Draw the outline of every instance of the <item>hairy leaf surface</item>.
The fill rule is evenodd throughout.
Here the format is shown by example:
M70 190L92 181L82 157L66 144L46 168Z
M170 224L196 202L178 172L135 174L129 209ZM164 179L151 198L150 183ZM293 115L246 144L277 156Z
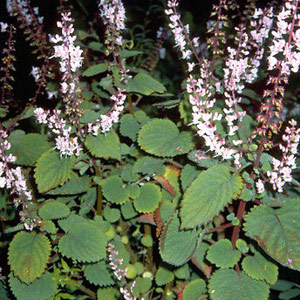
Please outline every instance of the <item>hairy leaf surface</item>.
M46 192L60 185L62 185L71 177L72 173L72 169L74 165L75 161L74 156L70 157L60 157L59 153L51 149L44 153L38 160L36 165L35 172L34 176L36 180L39 192L42 193Z
M9 259L8 261L15 276L16 276L23 282L27 284L32 282L42 275L45 270L48 261L50 256L51 248L49 240L46 236L42 235L37 235L36 232L29 232L21 231L15 235L11 243L10 244L8 253Z
M201 232L200 230L180 230L180 222L179 218L176 213L171 221L164 228L160 238L160 253L163 260L168 263L177 266L181 265L188 261L195 249Z
M232 242L227 239L223 239L218 241L210 247L207 253L207 259L218 267L225 268L229 268L234 266L239 260L241 256L241 253L237 250L233 249Z
M97 136L90 135L86 138L85 145L92 154L99 158L106 158L106 159L110 158L119 160L121 159L120 148L120 143L118 135L113 131L111 131L105 134L100 134Z
M182 223L182 228L193 228L193 227L208 223L214 217L227 205L238 195L242 187L242 182L239 176L230 174L229 168L223 165L216 165L201 173L192 183L187 189L184 195L180 212Z
M42 277L36 280L30 284L26 284L22 282L15 277L10 272L9 279L9 283L12 291L18 300L31 300L35 299L42 300L48 300L57 293L57 284L52 276L48 271Z
M47 220L64 218L68 216L70 214L70 210L68 206L65 204L55 200L51 200L43 204L39 210L39 214L41 218Z
M59 249L62 254L67 257L78 261L87 262L94 262L98 261L102 259L106 256L106 245L107 241L103 232L98 226L93 224L87 223L78 223L69 229L66 235L61 238L59 242Z
M274 259L283 265L296 270L300 270L300 230L299 232L300 224L300 198L299 198L289 200L281 209L274 209L263 205L257 206L251 210L246 217L245 230L248 236L256 240L261 247Z
M249 277L243 272L239 274L235 271L231 269L220 269L215 271L209 281L209 290L210 296L212 300L267 300L269 293L269 286L262 281L258 281Z
M191 150L193 146L192 137L191 132L180 132L177 127L172 121L164 119L153 119L144 125L139 132L138 137L138 142L142 149L148 153L158 156L165 157L172 157L177 155L186 153Z

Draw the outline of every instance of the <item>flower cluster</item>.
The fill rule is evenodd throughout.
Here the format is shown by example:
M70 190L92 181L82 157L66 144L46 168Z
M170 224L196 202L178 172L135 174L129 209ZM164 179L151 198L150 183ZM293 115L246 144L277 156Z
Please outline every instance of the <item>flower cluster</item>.
M100 0L99 5L100 15L102 18L104 23L107 27L107 43L110 45L111 39L117 43L117 45L122 46L123 42L121 33L125 28L125 21L126 19L124 6L121 0Z
M297 10L298 0L294 5L294 1L288 0L282 8L281 12L277 16L277 24L276 22L277 30L272 31L273 38L273 42L270 48L270 54L268 58L268 69L272 70L276 68L281 70L281 74L284 75L289 76L291 71L293 72L297 72L299 68L300 62L300 29L294 32L295 21L300 19L300 14L297 14ZM277 56L279 54L283 54L284 59L278 59ZM289 36L287 41L285 36ZM290 23L290 19L293 21Z
M39 123L43 124L47 124L48 128L52 129L52 132L57 136L55 139L56 144L55 149L59 150L61 156L70 156L74 155L79 156L82 149L79 144L77 136L74 138L70 137L72 127L70 126L67 127L66 121L59 117L61 110L54 110L52 115L50 115L50 112L45 110L41 108L37 108L34 112L36 118Z
M127 269L123 270L122 268L123 260L122 258L117 258L118 253L119 252L114 249L115 245L109 241L107 249L109 262L111 268L114 272L114 274L119 281L121 281L120 293L122 294L125 300L136 300L136 297L133 296L133 288L135 285L135 280L128 288L128 284L125 277L126 275Z
M14 63L16 59L15 56L15 41L14 39L15 29L12 25L7 28L6 26L2 26L3 22L1 25L6 31L9 27L8 33L9 31L9 36L6 42L5 46L2 51L3 55L2 59L2 64L0 68L0 72L2 73L0 77L0 82L4 85L2 86L1 99L1 104L8 102L6 92L11 92L13 88L11 84L10 84L14 79L12 75L12 72L16 70L15 69Z
M281 137L286 144L287 145L279 144L279 147L283 154L281 161L273 157L273 170L267 172L268 177L270 182L273 186L273 189L279 192L283 191L283 187L286 182L291 182L292 178L291 174L292 170L296 168L296 160L295 156L297 153L297 148L299 143L300 137L300 128L296 129L297 123L295 120L291 120L285 130L285 134Z
M17 158L11 154L7 155L6 152L11 148L11 144L9 143L8 138L7 132L1 129L0 132L0 154L1 152L0 161L0 188L7 188L14 197L14 206L17 207L22 204L23 209L27 209L28 205L28 201L32 201L32 196L31 192L27 187L26 181L20 167L13 168L10 164L15 162ZM23 213L21 220L24 224L25 228L32 231L34 224L35 219L26 218L27 214Z
M211 111L217 99L212 98L212 93L209 91L214 89L206 85L204 80L205 76L205 71L201 77L197 80L192 77L188 78L186 88L189 95L189 100L192 105L193 113L192 112L193 120L192 124L196 125L198 130L197 133L205 140L205 144L209 149L209 150L214 152L216 156L222 156L223 159L228 159L232 158L237 151L231 148L227 147L225 138L222 138L217 132L217 126L213 123L216 121L220 121L222 118L222 114L215 112L214 113ZM229 134L234 134L234 132ZM200 71L203 72L203 69Z
M165 13L169 16L170 22L169 26L171 29L174 35L175 41L175 45L179 48L182 55L182 58L187 60L191 58L192 52L189 48L188 41L187 43L187 38L189 34L189 25L185 25L185 27L181 22L181 17L179 13L177 12L176 8L178 4L177 0L169 0L167 5L168 7L169 8L165 10Z
M10 15L13 16L15 11L18 11L18 13L22 14L23 18L26 20L27 24L32 24L35 20L35 15L37 16L36 20L37 18L38 23L42 24L43 22L44 17L39 16L39 8L34 6L33 10L34 14L32 13L31 8L32 7L28 6L28 1L24 0L7 0L6 3L7 10Z
M88 132L91 133L96 136L98 135L99 129L101 129L101 132L104 133L108 132L112 128L113 124L118 122L120 117L120 115L124 108L124 103L126 99L126 95L122 92L126 91L118 88L117 94L116 95L112 95L110 99L115 102L110 111L105 115L101 115L99 119L94 123L89 123L88 126Z
M76 39L76 35L72 35L74 32L74 28L72 23L72 19L70 16L71 12L67 12L69 13L62 14L62 21L57 22L57 26L62 29L62 36L56 35L50 38L51 42L59 45L54 46L55 53L53 57L56 57L60 59L60 70L63 74L62 77L61 90L64 95L64 100L66 107L66 114L68 115L72 113L76 116L80 115L83 112L78 108L78 104L81 102L81 98L77 96L79 91L76 87L78 79L75 73L81 66L83 62L83 58L82 54L83 52L80 47L73 44Z
M26 0L7 0L7 9L8 13L12 16L16 16L18 20L22 24L21 27L25 29L24 32L27 36L26 39L31 41L29 45L34 46L32 53L37 55L38 60L42 61L42 65L38 68L39 76L34 77L38 87L36 91L35 96L30 100L34 103L40 93L45 91L43 90L47 88L48 80L54 78L54 73L49 61L49 49L50 51L48 36L43 30L43 19L45 18L39 15L39 7L31 7L30 1Z

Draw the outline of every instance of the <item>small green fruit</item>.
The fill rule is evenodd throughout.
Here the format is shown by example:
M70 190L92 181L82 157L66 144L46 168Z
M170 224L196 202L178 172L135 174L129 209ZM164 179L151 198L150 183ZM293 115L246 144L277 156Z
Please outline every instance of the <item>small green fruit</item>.
M137 273L137 269L134 265L130 264L129 264L126 269L126 278L131 279L132 279L136 277L138 272Z
M113 226L111 225L107 231L105 232L105 236L106 236L108 240L112 240L116 235L116 232Z
M121 238L121 242L124 244L128 244L129 240L130 239L126 236L124 236Z

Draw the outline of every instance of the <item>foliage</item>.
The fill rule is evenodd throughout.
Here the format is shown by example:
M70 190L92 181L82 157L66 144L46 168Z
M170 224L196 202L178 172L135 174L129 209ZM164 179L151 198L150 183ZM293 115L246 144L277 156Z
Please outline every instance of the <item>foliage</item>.
M299 91L300 37L298 1L289 0L256 7L254 1L238 4L243 1L217 0L203 23L194 12L197 1L182 1L180 9L176 0L135 3L105 0L96 1L64 0L48 5L29 1L7 0L5 23L0 21L0 36L3 46L0 70L0 221L0 299L19 300L101 299L112 300L172 300L255 300L296 299L300 296L299 281L295 275L300 269L300 195L298 147L300 132L297 128ZM18 41L24 33L31 49L20 53ZM26 69L30 61L30 83L23 81L22 68ZM198 31L202 39L191 37ZM55 28L52 20L60 17ZM162 27L168 21L170 29ZM20 58L24 65L16 64Z

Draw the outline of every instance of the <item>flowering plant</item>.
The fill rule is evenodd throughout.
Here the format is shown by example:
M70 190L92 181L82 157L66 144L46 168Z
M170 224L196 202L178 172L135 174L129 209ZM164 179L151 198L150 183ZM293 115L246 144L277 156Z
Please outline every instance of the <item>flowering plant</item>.
M236 1L217 0L206 23L206 38L192 37L197 28L190 18L182 17L178 0L159 1L159 5L129 7L129 17L134 10L142 13L135 18L127 18L125 4L120 0L96 0L93 10L82 2L61 0L53 6L57 20L55 29L46 24L48 16L42 17L43 5L34 8L30 0L6 0L7 19L0 21L1 37L4 41L1 61L0 146L0 183L1 253L0 299L34 300L38 299L179 300L211 299L216 300L247 300L296 299L300 293L293 271L300 271L300 190L298 160L298 147L300 136L297 78L300 64L300 17L298 1L286 0L277 5L258 6L251 0L240 7ZM19 50L18 42L19 32L24 32L33 49L34 61L27 72L32 80L31 86L36 88L25 103L19 98L17 81ZM168 22L168 28L156 27L156 23L146 21L158 16L157 21ZM79 10L84 12L80 25L75 22ZM51 34L46 34L47 25Z

